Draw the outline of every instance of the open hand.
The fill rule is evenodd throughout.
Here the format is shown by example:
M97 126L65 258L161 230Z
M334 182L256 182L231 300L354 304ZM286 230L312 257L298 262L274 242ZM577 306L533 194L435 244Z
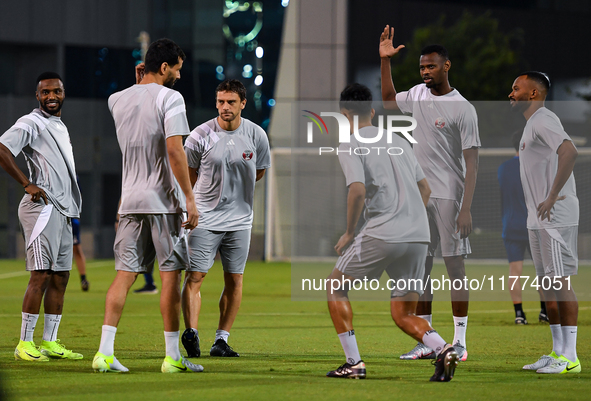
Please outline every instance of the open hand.
M390 58L399 52L402 48L406 47L404 45L400 45L396 48L393 46L394 28L390 28L387 24L380 37L379 53L381 58Z

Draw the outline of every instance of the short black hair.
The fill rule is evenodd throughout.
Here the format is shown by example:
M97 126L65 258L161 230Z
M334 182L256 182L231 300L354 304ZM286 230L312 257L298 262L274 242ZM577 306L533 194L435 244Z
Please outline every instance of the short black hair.
M179 63L178 59L185 60L186 56L182 49L174 42L170 39L162 38L150 44L145 57L145 72L155 73L158 72L162 64L166 62L169 66L173 66Z
M449 60L449 56L448 52L446 48L440 45L436 44L432 45L429 45L423 48L421 52L421 56L433 53L437 53L440 56L445 60Z
M38 86L40 81L51 79L59 79L62 83L63 85L63 81L59 74L55 72L47 71L41 74L37 77L36 84L36 89Z
M348 110L360 115L366 115L371 114L372 106L372 94L369 88L364 85L357 83L353 83L346 86L341 93L339 105L340 109Z
M550 88L551 84L550 80L547 74L539 71L525 71L527 72L520 73L519 76L527 76L528 79L530 79L543 86L546 92L548 92Z
M519 131L515 131L512 136L512 144L516 151L519 151L520 142L523 134L523 132L518 130Z
M238 94L241 102L245 100L247 93L246 88L243 83L238 80L234 79L225 80L218 85L216 89L216 100L217 98L217 92L233 92Z

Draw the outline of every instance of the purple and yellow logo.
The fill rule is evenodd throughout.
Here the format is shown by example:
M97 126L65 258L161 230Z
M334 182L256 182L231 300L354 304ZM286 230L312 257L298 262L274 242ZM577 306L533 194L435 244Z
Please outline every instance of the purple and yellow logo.
M307 142L312 144L313 138L313 127L312 122L320 129L320 133L324 133L325 130L327 135L329 134L327 127L323 119L317 114L313 112L307 110L303 110L303 111L312 115L313 116L301 115L313 121L311 122L308 122L307 131ZM324 131L323 128L321 128L324 127Z

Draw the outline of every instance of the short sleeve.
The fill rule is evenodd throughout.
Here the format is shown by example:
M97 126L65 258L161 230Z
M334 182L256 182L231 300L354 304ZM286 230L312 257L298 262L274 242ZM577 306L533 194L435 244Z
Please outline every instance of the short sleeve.
M260 170L269 168L271 164L270 161L270 150L269 143L267 135L264 130L257 126L256 129L256 169Z
M18 122L4 133L0 138L0 142L9 149L13 156L17 156L21 152L23 148L29 145L32 141L36 134L33 127L23 122Z
M534 127L534 131L535 135L556 153L559 148L565 140L572 141L572 140L566 132L560 122L555 118L545 118L543 119L538 119ZM540 124L540 121L544 121L544 124Z
M350 143L341 143L338 149L338 159L346 179L346 185L348 186L355 182L359 182L365 185L365 177L363 165L359 155L355 155L352 150L352 147Z
M405 114L412 114L412 101L413 103L412 89L411 91L407 91L399 92L396 95L396 103L400 111Z
M203 146L193 137L192 133L186 140L184 145L185 153L187 158L188 166L191 168L199 170L203 153Z
M462 146L462 150L469 149L475 147L481 147L481 144L479 136L478 124L478 120L475 108L469 103L465 102L467 106L461 114L460 120L458 122L458 127L460 131Z
M178 92L171 90L164 98L164 103L163 107L164 113L164 126L166 139L171 136L188 135L190 131L186 115L186 108L182 95Z

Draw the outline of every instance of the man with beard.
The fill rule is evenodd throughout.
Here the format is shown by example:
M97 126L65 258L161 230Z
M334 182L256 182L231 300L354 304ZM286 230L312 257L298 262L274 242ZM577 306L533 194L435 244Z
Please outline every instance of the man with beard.
M160 39L150 45L146 55L145 73L140 83L110 96L108 104L114 120L123 160L122 177L122 191L119 212L119 221L114 247L116 276L107 293L104 319L100 347L93 360L93 370L100 372L125 372L129 370L114 357L114 344L115 336L128 292L138 275L150 270L156 257L158 258L162 287L160 307L164 323L166 354L160 370L164 373L189 372L201 372L203 367L182 359L179 348L180 286L181 270L187 267L187 251L184 239L184 229L192 229L197 225L198 215L189 179L187 163L182 144L182 136L189 133L184 100L181 94L170 89L179 78L185 55L178 45L167 39ZM183 222L183 193L186 200L187 220Z
M47 361L51 358L68 359L83 359L82 355L69 350L56 338L61 319L65 293L72 265L73 249L72 218L78 218L81 210L81 195L77 184L73 152L68 131L61 119L61 110L65 96L63 83L58 73L46 72L38 76L36 95L40 107L22 117L0 137L0 164L24 189L26 193L19 205L18 214L26 245L26 268L31 274L23 301L21 334L19 343L15 350L15 359L30 361ZM41 346L37 349L33 340L33 336L42 300L44 304L45 325ZM22 151L29 169L29 178L17 167L14 158Z
M219 116L202 124L193 130L185 143L190 177L199 211L199 226L190 233L189 242L190 266L187 270L183 291L183 312L186 329L181 339L189 357L199 357L198 319L201 306L200 288L204 278L214 262L215 255L219 251L223 265L225 285L219 302L220 318L210 355L220 357L236 357L240 356L228 344L228 336L241 303L243 275L249 250L253 213L253 202L255 183L263 177L266 169L270 167L270 152L268 139L264 129L240 115L246 104L246 88L239 80L225 80L216 89L216 106Z
M531 252L537 276L537 284L542 287L553 340L553 351L548 355L544 355L535 363L523 366L524 370L535 370L539 373L560 374L581 372L581 366L576 350L578 302L569 277L577 274L578 268L577 242L579 217L579 207L573 170L578 153L571 139L565 131L558 117L544 106L544 102L550 87L550 81L546 74L534 70L519 75L513 84L509 97L513 111L521 112L527 121L520 143L520 173L527 209L527 224Z
M428 281L432 269L435 252L439 243L450 281L465 279L464 258L471 253L468 237L472 230L471 206L475 187L478 167L478 149L481 145L478 132L477 117L474 107L455 89L450 86L448 76L451 65L446 48L439 45L426 46L421 52L419 70L424 83L415 86L408 91L397 93L393 84L390 58L397 54L404 46L393 47L394 29L386 26L380 37L381 77L382 97L385 109L397 109L406 114L412 114L418 125L412 135L417 141L413 148L432 191L427 208L431 238L425 269L424 279ZM455 330L453 344L462 362L467 360L466 335L469 294L468 288L451 289L452 308ZM432 317L432 294L428 286L418 303L416 314L431 323ZM419 342L413 350L399 357L409 360L436 358L434 351Z

